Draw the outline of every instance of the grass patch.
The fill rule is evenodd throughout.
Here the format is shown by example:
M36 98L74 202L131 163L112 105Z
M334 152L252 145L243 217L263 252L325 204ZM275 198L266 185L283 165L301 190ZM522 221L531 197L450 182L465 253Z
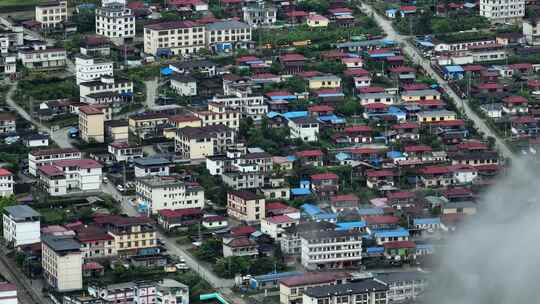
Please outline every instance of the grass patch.
M39 0L1 0L0 3L0 7L20 6L30 6L37 5L39 2Z

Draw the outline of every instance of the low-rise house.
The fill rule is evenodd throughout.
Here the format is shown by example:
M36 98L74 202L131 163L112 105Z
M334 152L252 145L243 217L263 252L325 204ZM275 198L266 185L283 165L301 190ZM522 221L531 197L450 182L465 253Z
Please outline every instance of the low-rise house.
M396 124L391 127L392 133L389 134L390 141L394 141L398 140L403 141L418 141L420 136L419 133L420 126L418 124L410 122L406 122L404 123Z
M171 88L180 96L197 96L197 84L196 79L188 75L176 74L176 73L171 77L170 84Z
M224 184L231 188L235 190L254 190L259 189L264 187L265 183L265 179L266 173L257 171L257 167L253 165L244 165L242 169L246 169L243 171L229 171L222 174L221 178Z
M62 69L66 66L67 54L65 49L61 48L47 48L46 44L40 43L36 43L28 50L20 50L18 53L18 59L22 62L23 66L29 69L43 70L47 70Z
M149 213L154 214L163 209L174 209L172 210L191 208L203 208L205 203L204 189L198 183L183 181L181 178L172 176L150 176L152 177L141 178L136 180L135 185L137 195L137 199L140 204L147 207Z
M16 117L13 113L7 113L3 112L5 113L0 113L0 134L4 135L8 134L12 134L16 132Z
M24 145L28 148L47 147L49 144L49 136L48 134L34 133L35 134L31 134L24 137L23 140Z
M426 90L409 90L401 93L401 99L405 102L416 102L424 100L440 100L441 98L441 93L436 90L428 89Z
M445 166L428 166L419 170L420 178L420 182L426 187L442 187L450 185L453 183L453 174L449 167Z
M203 217L203 213L202 209L198 208L186 208L184 209L177 209L173 210L169 209L162 209L158 211L158 224L162 226L167 231L175 230L179 228L188 228L189 226L196 225L200 223Z
M69 194L73 192L90 191L99 191L102 181L102 165L93 159L70 159L66 160L60 160L54 161L49 165L43 165L38 168L39 185L51 196L60 196Z
M436 231L440 229L441 222L439 217L435 217L431 218L414 218L412 222L412 228L422 231L432 232Z
M477 210L477 206L475 203L468 201L464 201L462 202L447 202L443 204L441 211L443 215L443 216L448 215L472 215L476 214Z
M163 129L169 126L168 119L169 115L162 113L142 113L140 114L131 115L128 120L129 124L129 132L133 134L138 138L143 139L157 138L163 136Z
M365 106L372 103L382 103L387 105L391 105L396 103L396 96L394 95L382 92L376 92L374 93L362 93L357 95L357 97L359 101L362 106Z
M365 299L365 303L388 303L388 286L375 280L364 280L361 281L343 284L325 286L314 288L310 288L304 291L302 299L302 304L333 303L338 303L339 300L342 303L352 303L354 301L358 302L358 299Z
M144 158L138 158L133 161L134 165L135 178L140 178L152 176L166 176L170 175L170 168L172 164L170 161L164 158L156 157L148 157Z
M326 27L328 26L330 21L329 19L325 17L314 13L310 13L307 17L306 22L308 27L317 27L315 28L322 27Z
M225 153L226 149L234 145L235 144L236 136L235 131L223 125L219 124L220 125L215 125L197 128L189 127L178 129L175 138L175 151L181 154L184 159L202 159L206 157Z
M342 79L337 76L333 75L325 75L321 76L318 76L312 77L308 79L308 83L309 89L316 90L314 89L331 88L340 88L341 86L341 80Z
M390 76L398 80L399 81L407 82L411 82L415 80L416 76L416 69L412 67L404 66L398 66L389 69Z
M299 163L303 166L308 166L319 167L323 166L323 159L324 155L322 151L320 150L306 150L302 151L299 151L295 153L295 157L296 156Z
M315 119L311 117L299 117L297 118L293 118L288 120L288 126L290 129L290 137L293 139L299 139L303 141L311 142L318 141L319 127L319 122Z
M300 235L301 241L301 260L302 264L305 268L313 270L346 268L353 267L357 267L361 262L362 257L361 254L362 239L361 235L353 231L342 230L340 231L325 231L314 233L308 233Z
M87 226L82 226L76 229L76 239L81 245L81 252L83 260L97 259L114 257L117 253L113 237L107 233L107 231L98 226L91 225Z
M119 105L123 102L128 102L132 100L133 96L133 82L127 79L105 75L100 76L102 77L89 81L81 82L79 85L80 97L80 101L89 104L111 104L114 106Z
M356 195L352 194L346 194L344 195L340 195L332 196L330 199L331 210L336 213L341 212L352 211L357 210L359 206L360 200Z
M50 287L59 292L63 292L81 290L83 286L82 273L82 256L79 242L75 240L73 236L69 235L54 235L44 234L41 239L42 241L42 264L43 274L45 281Z
M455 112L446 110L437 110L435 111L423 111L416 114L418 122L423 123L430 123L448 121L456 120L457 117Z
M262 232L268 235L273 239L277 241L280 240L285 229L292 227L298 224L299 220L290 217L286 215L279 215L277 216L267 217L261 220L261 232Z
M406 229L401 227L396 229L390 230L373 230L372 233L373 236L377 245L383 245L388 242L407 241L409 240L409 231Z
M293 304L302 303L303 292L310 288L317 288L325 286L339 285L347 282L351 277L349 274L341 272L317 272L315 273L309 273L309 275L304 274L285 278L282 278L279 282L280 304Z
M180 304L189 304L190 295L189 291L189 287L175 280L171 279L163 279L156 283L156 299L157 303Z
M90 56L80 54L75 57L76 80L76 84L78 85L83 82L87 82L92 81L99 79L103 76L113 76L113 61L111 61L99 58L94 58Z
M409 300L414 300L425 293L428 287L428 275L425 273L417 271L409 271L405 272L383 273L375 274L375 279L387 285L389 289L387 296L389 302L397 302Z
M366 186L371 189L382 190L388 190L394 188L395 184L394 182L394 178L396 174L392 171L383 169L384 170L370 170L366 172Z
M540 46L540 20L536 20L524 19L522 25L522 31L526 41L528 45L535 46Z
M526 113L529 111L528 106L528 100L525 98L521 96L515 95L517 96L510 96L503 99L502 110L504 113L509 114L521 114Z
M214 215L211 215L203 217L202 222L202 226L206 228L207 229L222 229L227 227L228 226L228 222L226 218L222 216Z
M501 162L499 160L500 158L497 151L459 151L450 155L451 160L453 165L469 165L475 167L486 165L497 165Z
M17 299L18 299L17 292L17 285L4 281L5 282L0 282L0 299L2 299L0 303L5 304L15 304L19 303Z
M323 197L329 197L337 194L339 190L339 178L336 174L332 173L322 173L320 174L315 174L310 177L311 181L311 188L313 192Z
M248 237L243 236L239 237L223 238L223 257L240 256L255 257L259 255L259 248L257 243Z
M41 215L29 206L25 205L16 205L14 206L9 206L4 208L3 221L3 236L6 243L15 247L32 244L40 242L40 221Z
M383 229L397 229L399 222L400 218L392 215L384 215L381 213L377 215L370 215L363 217L366 223L368 232L375 231Z
M228 215L242 221L251 222L259 221L265 218L266 214L265 207L265 199L260 197L255 194L251 192L245 191L237 191L233 192L229 192L227 195L227 211Z
M8 170L1 168L0 169L0 197L7 197L13 195L14 191L13 192L15 182L14 179L14 174Z
M373 139L373 130L370 126L364 125L356 125L350 126L345 128L343 133L345 140L349 143L355 144L360 143L371 143Z
M275 23L277 19L277 9L272 6L267 6L261 5L263 6L246 6L242 7L243 19L247 24L254 27L259 26L271 25Z
M79 107L79 126L80 138L87 143L91 143L95 142L99 143L103 143L105 139L104 132L104 123L106 119L105 117L106 115L104 110L95 106L88 105Z
M116 162L131 162L139 158L143 158L143 151L141 146L131 144L127 141L116 141L118 142L113 142L108 145L108 151L114 158Z
M284 54L279 57L278 60L284 69L286 73L291 74L302 72L305 64L306 59L303 55L299 54Z
M412 260L416 258L416 243L412 241L390 241L392 242L387 242L383 244L384 254L388 259L392 259L404 261Z

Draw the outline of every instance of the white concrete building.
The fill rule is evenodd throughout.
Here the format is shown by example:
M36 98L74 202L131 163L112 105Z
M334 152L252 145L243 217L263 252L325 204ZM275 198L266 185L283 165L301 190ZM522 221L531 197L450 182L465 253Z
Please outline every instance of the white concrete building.
M17 57L14 55L5 54L7 55L1 55L0 58L0 74L12 74L16 72L16 63Z
M523 33L523 34L528 45L536 46L540 46L540 18L535 21L534 23L532 20L524 20L522 25Z
M211 102L217 104L224 106L227 110L239 111L243 117L249 117L256 121L261 120L268 111L268 106L265 102L264 96L260 95L252 95L238 92L236 95L228 96L214 96L209 102L209 107Z
M274 7L267 7L259 5L260 6L246 6L242 7L243 17L243 21L247 23L248 25L256 27L259 26L271 25L275 23L277 19L277 9Z
M34 43L31 50L20 50L18 53L18 59L22 62L23 66L29 69L62 69L66 66L67 54L65 48L52 48L48 49L46 45L42 43Z
M139 158L134 160L134 170L136 178L140 178L152 176L170 176L170 167L173 165L172 162L164 158L156 157L147 157L145 158Z
M14 284L7 282L1 282L0 285L0 304L16 304L20 302L18 302L17 293L17 286Z
M294 219L286 215L280 215L278 216L268 217L261 220L261 231L269 236L276 241L278 241L282 238L282 234L286 228L293 227L299 223L299 219Z
M319 127L319 123L316 119L309 117L302 117L298 118L293 118L288 120L288 126L290 130L290 139L299 139L303 141L311 142L318 141Z
M114 160L117 162L123 162L127 161L130 162L136 159L143 157L143 151L141 146L133 145L127 141L119 141L108 144L108 152L113 155Z
M42 263L43 275L47 284L57 291L62 292L73 291L82 289L83 285L82 278L82 257L79 242L75 240L73 236L68 236L64 235L60 236L45 234L42 237Z
M52 29L62 27L65 21L67 21L68 17L67 1L52 1L41 4L35 5L35 20L41 24L41 29Z
M66 195L73 192L90 191L99 191L102 181L102 165L96 161L91 159L74 159L70 160L61 160L55 161L50 165L43 165L38 168L39 183L44 190L52 196L57 196Z
M362 238L361 234L356 231L345 230L335 231L318 231L314 233L308 233L301 235L301 263L305 268L314 270L344 268L359 266L362 258L361 253Z
M186 182L178 178L171 176L152 176L152 177L137 179L136 185L137 200L141 203L147 205L151 213L156 213L160 210L165 209L169 209L173 210L191 208L204 208L205 197L204 190L198 183Z
M520 21L524 17L525 13L525 0L480 0L480 16L483 16L487 18L493 23L514 23Z
M117 77L103 76L99 79L80 83L79 87L80 95L80 101L89 104L108 104L113 103L113 106L122 102L127 102L132 100L133 96L133 82L127 79Z
M16 117L13 113L7 112L3 112L1 113L0 114L0 134L7 135L12 135L17 132L16 131Z
M196 79L188 75L175 74L171 78L170 83L171 87L178 95L183 96L197 96L197 84Z
M130 9L121 3L111 3L96 9L96 34L104 36L110 39L112 42L123 43L124 39L127 39L135 37L135 17Z
M175 138L175 151L179 153L184 159L203 159L207 157L223 153L230 147L235 144L236 136L236 132L233 130L223 125L219 124L217 125L211 125L197 128L193 127L186 127L177 130Z
M322 286L307 289L303 292L301 304L322 304L339 303L344 304L348 303L363 304L389 304L388 293L389 287L376 280L369 279L360 281L342 284Z
M28 155L29 169L29 173L34 176L37 176L37 170L39 166L52 164L55 161L62 160L66 160L81 159L82 155L80 151L74 148L65 148L63 149L53 149L37 150L31 151Z
M99 79L103 76L113 76L114 71L113 69L114 65L112 61L101 59L93 58L89 56L81 55L77 55L75 59L76 75L76 82L79 86L82 82L86 82L93 81Z
M414 300L423 294L424 294L428 286L428 280L429 274L417 271L408 271L406 272L393 272L376 274L374 279L387 285L389 289L388 294L388 300L391 302L400 302Z
M232 43L244 41L243 42L251 41L252 37L252 29L249 25L239 21L233 20L228 20L226 21L219 21L212 23L206 25L206 42L207 46L211 46L215 44Z
M165 278L158 282L156 287L157 291L156 296L157 303L180 304L189 304L189 287L175 280Z
M5 169L1 168L0 169L0 196L3 197L9 196L13 195L13 187L15 183L14 181L14 177L13 173Z
M14 247L31 244L38 243L40 242L40 214L30 207L26 205L16 205L12 206L4 207L3 222L3 235L6 242Z
M173 21L148 25L144 27L144 52L155 56L170 55L184 55L193 54L197 52L201 49L205 48L205 34L204 26L191 21Z

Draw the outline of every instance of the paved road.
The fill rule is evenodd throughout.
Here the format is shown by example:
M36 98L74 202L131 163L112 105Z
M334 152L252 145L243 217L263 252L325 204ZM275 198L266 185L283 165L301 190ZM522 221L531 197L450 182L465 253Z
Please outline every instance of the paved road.
M195 271L204 279L211 284L214 288L219 289L225 288L226 289L234 286L234 280L230 279L225 279L218 277L210 270L208 266L200 263L186 250L189 248L178 245L174 238L165 235L158 231L157 234L160 239L166 244L169 254L179 256L185 259L186 263L191 269ZM124 213L131 216L136 216L140 215L128 201L133 197L124 196L119 193L114 186L110 182L103 185L102 188L103 192L108 193L121 202L121 208Z
M12 96L17 86L17 82L14 82L9 89L6 97L6 101L9 106L17 112L24 119L30 122L36 127L38 131L45 132L49 134L51 139L61 148L69 148L73 147L68 137L67 132L67 128L60 129L55 131L53 131L48 127L36 120L27 113L26 110L21 107L13 100Z
M445 80L440 77L432 68L429 61L422 57L411 44L407 39L408 37L397 33L394 29L390 21L382 17L369 5L362 3L360 9L368 15L373 14L375 20L379 26L380 26L390 39L394 40L401 44L404 51L415 63L421 65L427 73L443 87L447 93L455 102L457 107L463 110L469 119L471 119L479 130L488 136L493 136L496 140L496 146L503 155L504 156L512 159L516 157L506 145L503 140L496 135L486 124L483 119L478 116L470 107L467 102L458 96L448 84Z

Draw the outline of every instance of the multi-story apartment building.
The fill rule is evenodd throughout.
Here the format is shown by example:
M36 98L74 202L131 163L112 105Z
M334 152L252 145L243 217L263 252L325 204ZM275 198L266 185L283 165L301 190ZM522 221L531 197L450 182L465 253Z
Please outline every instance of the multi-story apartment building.
M21 50L18 53L18 59L22 62L23 66L29 69L45 69L49 70L54 69L62 69L66 66L67 54L65 49L61 48L52 48L48 49L44 43L34 43L31 49Z
M81 159L82 155L78 149L72 148L65 148L61 149L53 149L37 150L31 151L28 155L29 169L29 173L34 176L37 176L37 170L39 166L46 165L50 165L55 161L62 160L66 160Z
M129 39L135 37L135 17L131 9L124 4L120 3L109 3L96 9L96 33L112 40L110 41L122 43L125 39Z
M117 253L114 244L114 238L106 232L107 231L97 226L90 225L88 226L82 226L78 229L76 229L76 239L80 242L81 246L81 250L82 256L84 260L107 258L116 256Z
M31 244L38 243L40 242L40 214L30 207L26 205L17 205L13 206L9 206L4 208L5 213L3 215L3 233L4 239L8 244L12 244L14 247Z
M525 15L525 0L480 0L480 16L486 17L488 19L493 23L513 23L521 20Z
M219 21L212 23L206 25L206 45L211 47L217 45L221 45L224 47L218 47L218 49L225 49L230 48L222 45L226 44L230 44L231 48L235 46L231 44L239 42L246 42L251 41L252 37L252 28L247 24L234 20L228 20L226 21Z
M94 58L89 56L78 54L75 59L76 75L76 82L78 85L84 82L88 82L93 81L99 79L103 76L113 76L113 61L98 58Z
M184 181L179 178L171 176L154 176L140 179L135 182L136 188L137 200L147 206L150 212L154 214L163 209L172 209L170 210L193 208L204 208L205 199L204 190L198 183Z
M62 27L64 23L68 20L68 16L67 1L50 1L35 6L35 20L40 23L42 29L52 29Z
M274 7L265 7L263 4L258 6L246 6L242 7L243 17L243 21L247 23L250 26L256 27L259 26L271 25L275 23L277 19L277 9Z
M302 300L303 292L309 288L315 288L325 286L336 285L346 283L351 277L348 273L328 272L320 272L318 273L311 273L307 275L305 274L284 278L279 281L280 304L301 304Z
M304 291L302 299L302 304L340 303L373 304L389 304L388 294L388 286L375 280L363 280L361 281L342 284L310 288Z
M308 269L330 269L356 267L360 264L362 258L361 254L362 236L357 231L339 230L337 231L325 231L305 233L300 236L301 240L301 259L302 265Z
M10 113L4 112L5 113L0 113L0 134L6 134L15 133L16 131L16 117L15 115Z
M248 117L256 121L260 121L263 117L268 111L268 106L265 102L264 96L260 95L251 95L238 92L235 96L214 96L209 102L209 108L218 106L216 105L220 105L227 109L240 112L243 117Z
M12 74L16 72L16 65L17 57L18 56L5 54L5 55L0 56L0 74Z
M299 255L301 252L301 240L300 235L308 233L323 231L332 231L336 228L336 224L325 221L320 221L318 222L306 222L284 229L280 243L281 250L286 254L291 255Z
M539 18L535 20L525 20L523 21L522 28L523 34L528 45L536 46L540 46L540 18Z
M41 186L46 191L52 196L59 196L68 194L72 192L89 191L99 191L102 180L102 165L96 161L91 159L69 159L67 160L60 160L54 161L49 165L41 165L38 169L39 182Z
M228 171L221 174L221 177L224 184L233 189L236 190L259 189L263 187L265 182L265 173L257 171L257 166L251 165L247 167L251 170L249 171Z
M95 222L105 228L114 239L115 248L119 256L120 255L134 255L145 252L145 250L153 250L158 246L157 241L157 237L155 229L152 224L152 219L144 217L126 217L114 215L102 216L95 218Z
M165 22L148 25L144 27L144 52L153 55L184 55L193 54L204 48L206 43L205 38L206 33L203 25L190 21L174 21L170 22Z
M203 127L207 126L222 125L237 131L239 128L240 112L236 110L232 110L224 105L216 103L209 103L207 111L197 111L193 114L200 119Z
M299 219L295 219L290 217L286 215L277 215L279 216L268 217L261 220L261 232L262 232L270 236L274 240L278 241L282 238L284 230L288 228L293 227L299 222Z
M129 143L126 138L126 140L113 142L108 145L108 151L113 157L116 162L123 162L128 161L130 162L136 159L143 157L143 150L141 146L134 145Z
M315 118L309 117L301 117L288 120L288 126L290 129L290 138L295 139L299 139L303 141L312 142L318 140L319 128L319 122Z
M217 125L210 125L198 128L190 127L181 128L177 130L175 138L175 151L181 154L184 159L203 159L206 157L224 153L228 147L234 145L236 139L236 135L235 131L223 125L219 124Z
M257 222L265 218L265 201L264 197L261 197L252 192L244 191L236 191L227 193L227 211L228 215L242 221L251 222Z
M135 177L138 178L153 176L170 176L170 170L173 165L173 163L167 159L160 157L144 157L146 158L141 158L134 160L134 169Z
M13 195L13 187L15 182L13 173L8 170L1 168L0 169L0 197L5 197Z
M103 76L98 79L92 80L94 81L83 82L79 84L80 97L80 101L89 104L107 104L112 103L117 104L121 102L131 101L133 96L133 82L127 79L117 77Z
M80 248L80 244L73 236L67 235L54 235L44 234L42 237L42 263L43 275L48 285L60 292L64 292L78 290L82 289L82 257Z
M423 294L426 290L428 286L428 275L429 274L417 271L409 271L405 272L383 273L375 274L375 279L387 285L389 289L388 294L388 298L390 302L398 303L400 302L414 300Z
M133 134L137 137L142 139L146 139L159 137L163 137L163 130L169 126L169 115L162 113L144 113L140 114L130 115L128 122L129 124L129 132Z
M90 105L88 106L81 106L79 109L79 127L80 137L83 141L88 142L93 142L104 143L104 130L105 114L103 110L99 108Z

